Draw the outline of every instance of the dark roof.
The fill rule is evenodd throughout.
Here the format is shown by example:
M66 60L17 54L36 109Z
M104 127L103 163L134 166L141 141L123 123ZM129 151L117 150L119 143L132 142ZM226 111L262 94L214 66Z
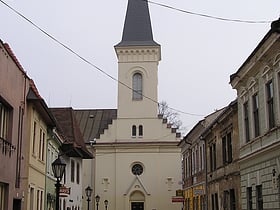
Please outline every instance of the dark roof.
M237 72L231 75L230 76L230 84L233 81L238 74L243 68L246 64L250 62L251 59L263 45L267 39L271 36L272 33L280 33L280 17L279 19L272 22L271 24L271 28L264 37L261 41L257 46L246 60L237 71Z
M150 18L149 10L148 6L148 2L144 0L128 0L128 4L123 31L122 37L122 41L118 44L115 46L158 46L160 45L153 40L153 36Z
M86 109L84 110L74 110L78 125L79 125L85 141L87 144L91 140L93 140L100 137L100 134L104 134L104 130L108 128L109 124L111 124L113 120L117 118L117 110L115 109Z
M59 134L63 139L63 143L61 147L63 154L64 154L71 157L80 157L84 159L90 159L92 158L92 154L88 151L84 142L83 137L80 130L75 117L74 110L71 108L51 108L51 111L55 118L57 126L57 130Z

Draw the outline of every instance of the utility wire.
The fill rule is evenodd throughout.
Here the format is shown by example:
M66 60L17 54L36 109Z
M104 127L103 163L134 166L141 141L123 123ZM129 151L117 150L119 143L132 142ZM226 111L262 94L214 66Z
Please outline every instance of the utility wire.
M36 24L19 12L15 9L13 8L2 0L0 0L0 2L22 18L26 21L32 25L48 37L61 46L70 52L83 61L89 65L93 67L108 77L124 86L129 89L133 91L135 91L135 90L126 84L120 81L103 70L99 67L88 60L82 56L65 44L60 41L56 38L44 30ZM170 107L168 108L170 109L179 113L180 113L192 116L197 116L201 117L205 115L200 114L196 114L183 111ZM150 100L158 105L159 105L159 102L149 97L142 94L143 97L149 100Z
M206 14L189 11L181 9L171 6L160 3L155 2L150 0L141 0L147 2L148 2L152 4L156 5L170 9L184 13L186 13L188 14L202 17L207 18L213 19L221 21L234 22L240 23L255 24L265 24L270 23L273 21L263 20L260 21L248 20L234 19L226 18L215 16L210 15Z

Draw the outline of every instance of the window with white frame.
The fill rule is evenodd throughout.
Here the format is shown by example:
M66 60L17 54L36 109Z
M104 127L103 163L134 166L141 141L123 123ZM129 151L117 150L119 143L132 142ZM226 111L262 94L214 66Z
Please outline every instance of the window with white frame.
M76 165L76 183L79 184L80 184L80 165L78 162Z
M250 130L249 115L249 105L247 100L243 105L243 115L244 129L245 137L245 141L248 142L250 141Z
M143 137L143 125L139 125L138 130L139 128L139 137Z
M136 137L136 134L137 130L136 125L133 125L132 128L132 137Z
M40 137L39 142L39 159L42 161L44 161L45 151L45 133L41 127L40 130L40 134L39 139Z
M274 100L273 83L271 79L270 81L266 83L266 100L268 120L268 125L269 129L273 128L275 125L274 108Z
M133 86L132 84L133 88L132 99L135 100L142 100L143 88L142 74L140 73L135 73L133 76Z
M2 139L8 141L8 136L10 121L10 115L11 109L10 109L0 101L0 139Z
M255 93L252 97L252 107L253 117L254 129L254 133L255 137L258 137L260 134L260 128L259 111L259 102L258 93Z
M75 164L74 160L69 161L72 163L70 163L71 171L71 182L74 182L75 180Z
M35 155L36 155L36 136L37 124L35 120L33 123L33 129L32 144L32 154Z
M35 204L34 205L35 197L35 190L32 186L30 189L30 210L35 210L34 206Z

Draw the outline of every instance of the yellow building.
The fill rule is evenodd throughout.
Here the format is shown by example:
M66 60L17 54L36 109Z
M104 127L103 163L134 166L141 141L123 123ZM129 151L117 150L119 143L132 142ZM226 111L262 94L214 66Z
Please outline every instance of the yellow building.
M25 154L22 158L25 163L25 172L22 177L23 177L23 184L26 191L24 194L24 210L43 210L45 203L45 191L46 169L47 138L47 131L48 127L54 127L54 121L52 116L49 111L47 106L43 99L40 96L35 86L34 82L30 79L30 87L29 91L27 95L27 125L26 129L28 130L25 143L26 143L26 151L23 153Z

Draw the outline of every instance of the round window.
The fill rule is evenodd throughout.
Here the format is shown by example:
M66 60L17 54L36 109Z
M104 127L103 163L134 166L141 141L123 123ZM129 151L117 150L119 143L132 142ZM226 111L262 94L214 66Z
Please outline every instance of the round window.
M138 164L134 164L132 167L132 173L135 175L141 175L143 172L143 168L141 164L137 163Z

